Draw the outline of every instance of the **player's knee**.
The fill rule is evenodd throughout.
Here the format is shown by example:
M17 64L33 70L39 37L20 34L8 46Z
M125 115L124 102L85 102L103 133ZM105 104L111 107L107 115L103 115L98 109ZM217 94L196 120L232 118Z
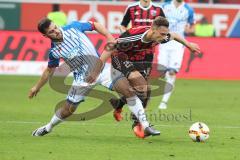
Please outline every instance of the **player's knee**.
M83 103L83 100L79 101L81 102L78 102L74 103L76 102L67 101L64 106L60 109L60 114L63 119L64 119L72 115L76 110L78 106L82 101Z
M146 88L148 88L147 85L142 85L138 86L135 86L134 88L136 92L144 94L145 92L146 94L148 89Z
M143 78L144 79L140 72L138 71L134 71L130 72L128 76L128 80L133 81L137 81L138 79L142 79Z
M158 64L157 68L158 72L160 75L159 76L160 78L164 78L167 71L167 67L164 66L160 64Z
M135 95L134 93L134 89L130 86L129 82L126 78L123 78L119 79L115 82L113 86L113 90L119 93L127 98L133 97Z
M134 89L131 87L130 86L126 87L127 86L124 87L120 86L122 87L117 86L119 87L114 87L115 92L116 91L125 97L128 98L135 96Z
M168 69L168 71L167 71L170 76L175 76L177 72L177 70L175 69Z
M159 71L159 76L160 78L164 78L166 74L166 71Z
M125 92L124 90L122 94L127 98L129 98L135 96L134 92L128 89L125 90Z

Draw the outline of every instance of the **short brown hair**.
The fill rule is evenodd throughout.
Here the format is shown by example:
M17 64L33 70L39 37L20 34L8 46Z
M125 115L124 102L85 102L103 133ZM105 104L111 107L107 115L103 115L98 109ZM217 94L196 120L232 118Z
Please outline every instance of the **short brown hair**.
M45 17L41 19L38 24L38 31L42 33L43 34L47 33L46 32L46 30L50 25L52 21L46 17Z
M159 16L155 18L153 22L153 27L159 27L164 26L168 28L169 27L169 23L167 19L163 17Z

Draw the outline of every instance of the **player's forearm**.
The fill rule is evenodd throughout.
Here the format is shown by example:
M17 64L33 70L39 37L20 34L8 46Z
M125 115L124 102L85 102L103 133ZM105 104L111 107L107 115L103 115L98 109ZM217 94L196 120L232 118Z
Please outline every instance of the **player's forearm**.
M100 59L102 63L106 63L107 60L111 57L112 51L111 50L107 50L105 49L102 54L101 53Z
M123 33L128 29L126 27L121 25L120 28L120 32Z
M99 23L95 22L94 21L94 26L96 31L107 38L108 41L114 41L114 37L110 34L106 28Z
M189 42L185 39L179 35L175 33L171 33L171 37L175 40L187 47L189 47Z
M54 70L53 68L48 68L50 67L46 68L42 74L41 78L40 79L36 84L35 87L38 89L42 88L47 82L50 76L53 74Z
M106 37L108 41L108 43L105 48L100 58L101 62L104 63L106 62L109 57L110 57L114 46L111 44L114 43L115 39L107 30L106 28L99 23L95 22L94 21L95 30L99 33Z
M111 52L110 52L105 49L101 55L99 60L95 63L95 65L93 69L90 73L88 77L87 75L86 82L90 83L94 83L92 82L96 81L97 78L101 72L104 65L107 60L111 55Z
M201 53L200 46L199 48L198 44L193 43L189 42L188 41L177 34L176 33L172 34L171 32L171 37L175 40L187 47L191 52L199 54Z

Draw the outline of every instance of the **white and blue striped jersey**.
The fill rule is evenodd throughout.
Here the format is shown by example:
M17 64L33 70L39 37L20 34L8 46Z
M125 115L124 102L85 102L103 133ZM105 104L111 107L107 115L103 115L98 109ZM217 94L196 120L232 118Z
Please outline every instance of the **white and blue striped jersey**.
M164 13L170 24L169 26L170 32L174 32L180 34L178 35L184 36L184 31L187 24L193 25L195 23L194 16L194 12L193 8L188 5L188 4L184 2L177 8L176 7L174 4L173 0L172 2L168 2L163 4L162 6Z
M72 72L73 70L75 80L83 80L89 70L90 70L89 67L93 67L99 57L99 56L94 46L87 36L86 36L84 32L86 31L90 31L94 30L94 25L90 22L82 22L74 21L72 23L61 28L60 29L63 35L63 41L61 42L52 42L51 44L51 48L49 52L49 58L48 67L55 67L59 66L59 61L61 58L70 66L71 70Z

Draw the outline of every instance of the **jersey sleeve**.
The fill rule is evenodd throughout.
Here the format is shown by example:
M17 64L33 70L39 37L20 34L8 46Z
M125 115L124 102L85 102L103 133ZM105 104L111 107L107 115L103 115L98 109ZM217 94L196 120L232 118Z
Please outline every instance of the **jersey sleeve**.
M59 65L60 59L54 57L51 51L49 53L48 66L49 68L58 67Z
M159 16L166 18L166 16L165 15L162 7L158 7L160 8L160 15Z
M76 28L82 32L89 31L93 31L95 29L94 24L92 21L86 22L75 21L70 25L75 28Z
M194 12L193 8L192 8L189 6L187 6L188 12L189 12L188 21L189 24L192 25L195 23Z
M128 7L125 12L123 19L121 23L122 26L127 27L130 21L130 16L131 18L130 13L130 8Z

